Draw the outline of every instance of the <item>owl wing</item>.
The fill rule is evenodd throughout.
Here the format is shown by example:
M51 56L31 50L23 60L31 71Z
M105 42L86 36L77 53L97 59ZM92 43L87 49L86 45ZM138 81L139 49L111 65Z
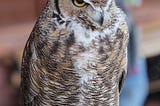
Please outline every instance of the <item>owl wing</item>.
M57 46L57 39L58 41L60 36L68 36L68 32L62 31L53 31L52 36L46 36L50 33L45 34L47 35L45 36L41 35L41 33L37 33L37 26L32 32L26 44L26 46L23 53L23 56L21 68L21 92L22 98L21 102L23 106L31 106L47 105L47 103L51 103L49 102L44 102L43 98L45 98L45 101L49 100L49 97L44 96L49 92L45 89L47 85L48 87L49 85L49 77L48 79L49 70L54 70L49 72L53 72L57 71L58 68L54 68L54 63L56 67L56 63L55 59L57 60L62 58L58 55L55 57L55 52L58 47ZM69 35L70 36L67 40L66 38L66 42L62 42L68 44L68 47L71 43L70 40L72 40L72 33L70 34ZM68 67L69 62L67 60L65 64L64 62L63 68ZM51 58L49 56L53 57L52 58L52 61L47 61ZM64 33L60 33L60 32L64 32Z
M119 29L118 34L123 37L122 42L122 49L121 47L122 51L122 57L123 55L120 66L122 72L120 76L119 83L119 92L121 92L123 84L124 84L124 81L126 77L127 73L127 48L129 35L128 31L128 27L126 23L125 21L123 24L122 23Z
M38 55L39 50L40 52L40 47L44 45L42 44L38 44L39 48L36 48L36 46L38 35L34 33L36 32L34 31L33 30L26 44L26 46L24 50L23 55L21 69L21 102L22 106L37 106L47 104L45 103L41 103L44 101L41 99L45 97L43 97L45 86L47 86L47 79L45 78L45 74L46 70L43 67L41 63L40 56L42 57L44 55Z
M23 54L21 69L21 97L22 95L21 100L21 102L22 106L26 106L27 105L32 106L34 105L33 102L35 98L38 94L38 93L36 94L35 92L33 95L32 90L33 90L32 88L33 84L32 86L33 81L32 83L31 79L33 72L34 71L35 71L32 66L33 66L33 62L34 63L32 58L33 56L32 45L32 41L33 43L34 36L31 34L26 44Z

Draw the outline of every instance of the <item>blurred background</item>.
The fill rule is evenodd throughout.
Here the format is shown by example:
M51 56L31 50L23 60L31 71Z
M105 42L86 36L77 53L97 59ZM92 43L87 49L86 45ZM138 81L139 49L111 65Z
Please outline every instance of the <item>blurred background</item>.
M121 92L120 106L160 106L160 11L160 0L117 0L117 5L125 11L128 17L127 19L130 30L130 36L129 51L128 49L129 54L128 58L129 58L128 74L122 93ZM19 69L21 61L21 58L25 44L35 23L35 22L44 6L47 0L0 0L0 106L18 106L19 96L19 92L20 74Z

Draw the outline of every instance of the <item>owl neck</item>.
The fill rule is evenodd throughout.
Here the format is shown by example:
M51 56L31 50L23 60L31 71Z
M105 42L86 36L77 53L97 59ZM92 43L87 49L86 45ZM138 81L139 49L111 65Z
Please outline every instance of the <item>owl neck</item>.
M48 0L45 7L40 16L36 24L37 27L38 25L39 29L40 27L42 32L47 29L50 29L52 26L51 21L55 16L59 18L56 20L61 20L61 16L60 11L58 6L57 8L58 4L57 6L58 0Z

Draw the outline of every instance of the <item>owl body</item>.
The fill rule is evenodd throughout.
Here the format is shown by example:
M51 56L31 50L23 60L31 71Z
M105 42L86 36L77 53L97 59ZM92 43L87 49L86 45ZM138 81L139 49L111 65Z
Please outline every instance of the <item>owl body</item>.
M123 13L120 9L116 7L114 0L77 0L82 7L76 7L76 0L49 0L42 14L36 24L29 38L24 51L21 70L22 74L21 88L22 92L22 105L27 106L118 106L119 96L119 92L123 83L125 77L126 71L126 53L128 37L128 32L125 20L125 17ZM82 6L82 2L84 2L84 6Z

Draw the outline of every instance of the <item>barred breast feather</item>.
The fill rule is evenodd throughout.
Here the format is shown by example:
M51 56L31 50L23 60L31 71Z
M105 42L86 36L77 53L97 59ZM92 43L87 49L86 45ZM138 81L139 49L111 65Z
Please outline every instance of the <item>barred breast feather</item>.
M127 55L128 29L125 20L125 16L123 12L115 6L114 0L81 0L89 4L94 8L104 7L106 11L100 11L100 13L103 13L103 19L99 25L98 21L86 15L91 13L86 11L92 8L86 6L86 10L80 9L68 4L73 0L48 0L47 4L41 15L37 21L33 30L26 44L23 55L21 70L22 79L21 84L21 88L22 100L21 102L23 106L119 106L119 93L121 89L126 75ZM95 16L92 17L99 19ZM67 3L62 5L61 3ZM98 13L95 12L97 16Z

